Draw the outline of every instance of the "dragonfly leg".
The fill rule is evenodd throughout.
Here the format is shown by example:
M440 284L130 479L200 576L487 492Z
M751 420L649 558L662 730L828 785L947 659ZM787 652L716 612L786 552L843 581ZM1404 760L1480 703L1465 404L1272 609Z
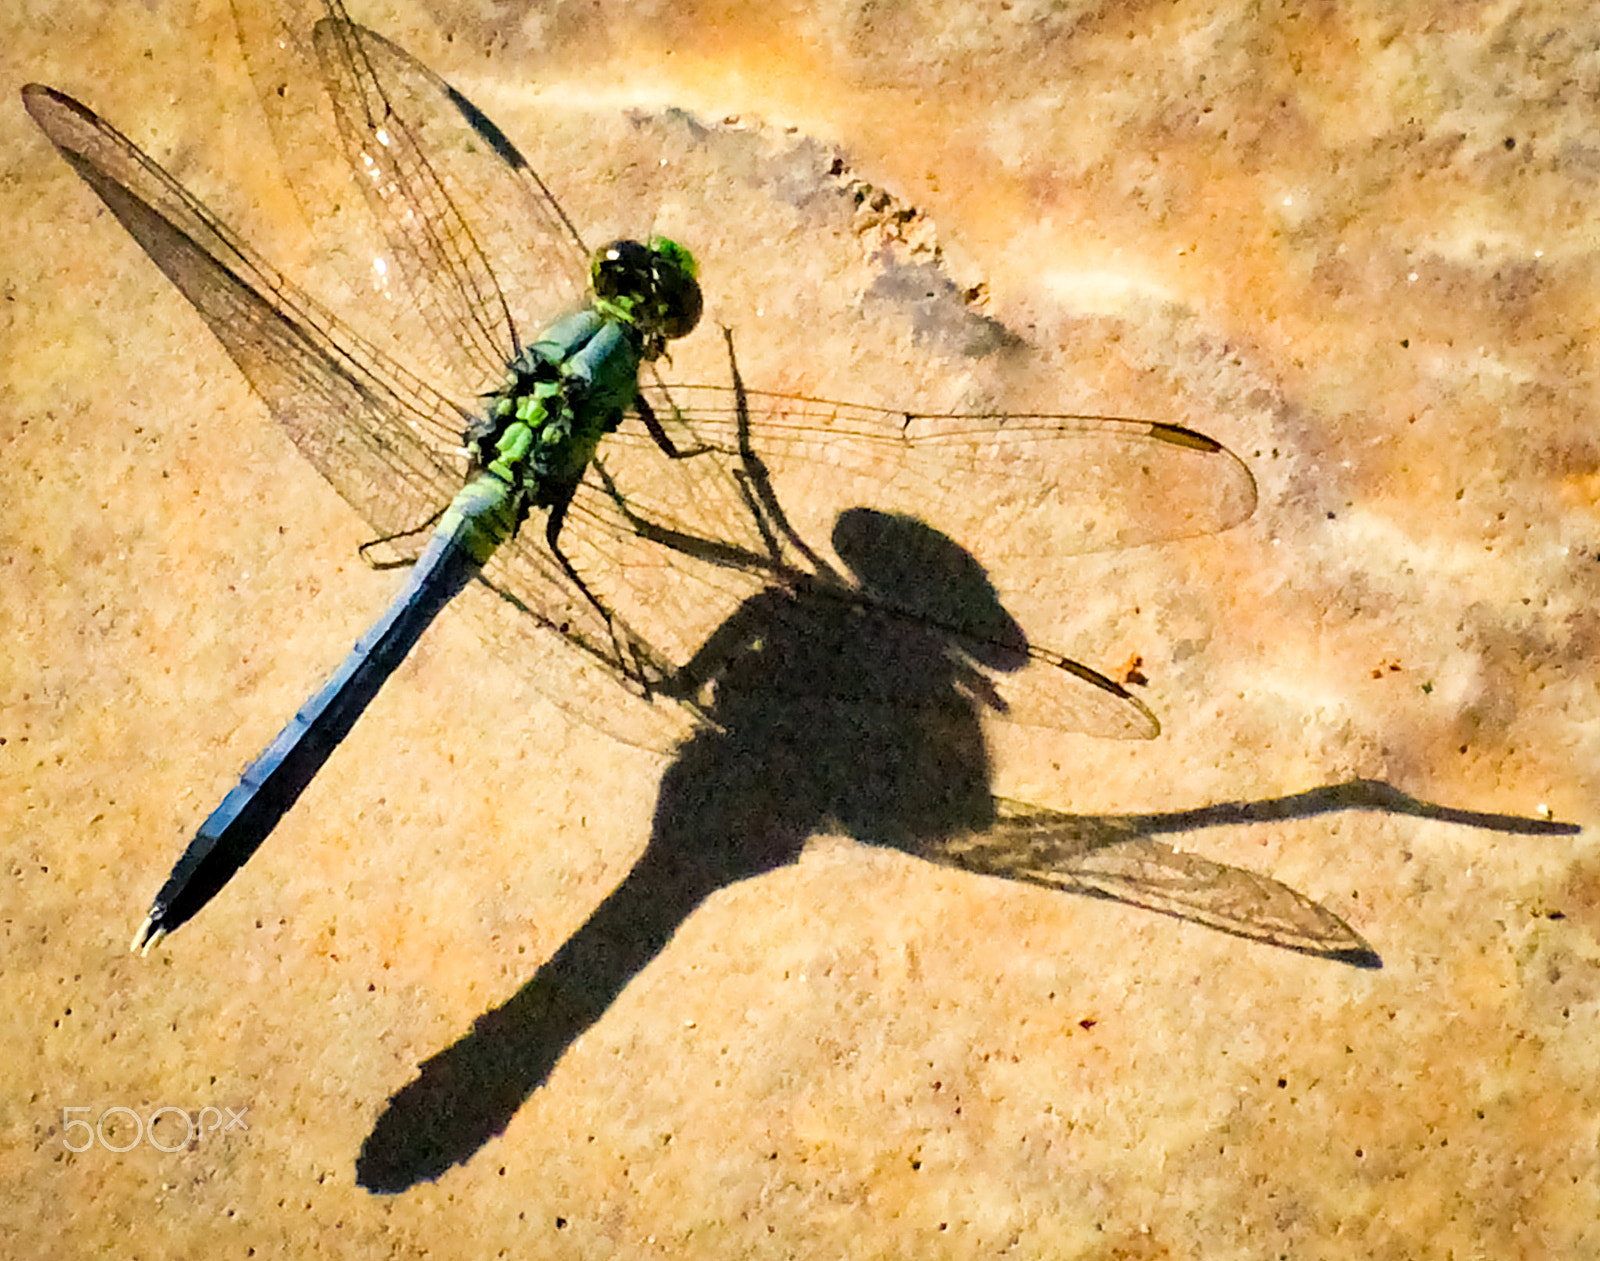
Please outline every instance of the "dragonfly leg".
M575 481L557 489L548 506L549 513L546 526L546 541L551 553L567 576L600 615L612 641L613 652L625 675L633 680L642 695L649 696L659 685L660 671L652 668L640 654L640 646L587 584L559 546L559 535L567 510L579 484Z
M738 367L732 328L724 325L722 331L727 351L729 372L735 398L740 466L735 472L741 495L757 524L769 553L775 559L781 557L785 540L819 574L835 579L839 577L833 567L803 539L793 527L782 507L772 483L768 469L755 450L750 435L751 421L748 394Z
M559 536L566 514L579 483L575 480L555 490L548 507L549 512L545 532L547 544L552 554L567 576L599 613L608 626L612 623L612 614L593 592L561 549L559 542Z
M641 393L634 399L634 409L657 445L669 459L683 459L712 452L716 449L712 444L702 443L692 448L680 449L673 441L661 424L652 407Z
M372 568L380 571L411 566L416 562L416 556L393 560L377 560L371 554L374 549L405 540L420 540L424 545L446 510L447 505L416 526L392 534L371 539L360 545L357 555Z

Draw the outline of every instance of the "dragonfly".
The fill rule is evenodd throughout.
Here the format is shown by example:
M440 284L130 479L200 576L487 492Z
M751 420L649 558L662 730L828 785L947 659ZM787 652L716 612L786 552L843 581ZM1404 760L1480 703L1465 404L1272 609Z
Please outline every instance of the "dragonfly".
M761 589L835 573L800 525L773 526L782 493L824 515L854 503L961 517L988 540L986 563L1220 532L1250 516L1256 486L1245 464L1213 438L1174 423L1070 414L905 411L745 388L732 361L727 385L672 385L659 372L669 348L701 322L703 276L690 248L658 233L589 250L573 220L506 134L464 96L396 45L353 22L337 0L306 18L293 10L254 39L248 15L236 9L252 70L291 167L309 82L321 84L321 135L334 138L378 233L367 281L400 296L406 336L384 346L310 296L109 123L63 92L36 84L23 90L28 114L196 310L302 454L377 533L368 559L411 567L390 608L200 826L132 940L145 953L197 913L262 844L441 609L464 590L494 593L479 605L484 633L573 714L631 742L663 749L716 721L709 683L684 671L722 619ZM1011 721L1114 737L1151 738L1160 728L1152 712L1122 685L1042 645L1003 643L973 651L975 662L1015 657L980 691L986 708ZM514 240L520 289L491 257L490 242ZM550 303L542 329L526 334L523 289ZM928 610L905 605L878 610L887 618L928 619ZM1212 920L1250 920L1212 907Z

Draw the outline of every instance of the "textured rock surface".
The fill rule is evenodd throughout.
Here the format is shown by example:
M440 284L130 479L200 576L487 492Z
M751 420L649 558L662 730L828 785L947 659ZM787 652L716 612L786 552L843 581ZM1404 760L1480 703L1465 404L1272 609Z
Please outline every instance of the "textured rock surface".
M7 17L0 509L0 833L6 842L0 1176L8 1254L435 1256L1582 1256L1599 1250L1595 1121L1600 1010L1600 859L1592 836L1527 836L1387 810L1308 814L1169 835L1178 847L1270 875L1348 920L1384 960L1365 972L1134 909L933 867L889 852L820 837L798 863L716 893L560 1057L503 1131L438 1179L386 1198L357 1185L358 1155L420 1065L452 1048L489 1095L538 1056L541 1008L510 1001L625 875L645 844L665 763L571 722L446 616L264 851L204 915L146 961L122 948L192 827L394 589L354 558L363 527L290 449L189 310L25 119L15 92L42 79L91 103L278 258L302 252L224 4ZM1019 405L1147 416L1205 429L1246 458L1261 489L1255 517L1224 535L1063 560L1058 591L1034 591L1029 633L1110 675L1136 655L1164 733L1152 743L997 730L994 791L1092 817L1261 800L1362 777L1458 810L1598 822L1595 248L1600 24L1583 5L1461 6L839 6L812 11L438 4L355 13L440 70L490 112L588 216L666 225L707 254L712 316L736 328L751 383L895 404L996 392ZM667 105L716 123L696 150L751 179L701 187L612 170L613 194L581 165L582 115L682 127ZM205 1134L186 1151L67 1152L62 1117L243 1108L249 1130ZM856 180L887 191L821 253L805 198L841 196ZM721 349L711 328L679 367L703 371Z

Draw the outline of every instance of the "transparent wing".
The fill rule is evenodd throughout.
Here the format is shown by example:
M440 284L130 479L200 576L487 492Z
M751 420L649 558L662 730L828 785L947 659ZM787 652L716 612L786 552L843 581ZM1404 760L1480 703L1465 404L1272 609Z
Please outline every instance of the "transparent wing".
M1272 878L1178 851L1143 834L1123 820L1070 815L999 798L998 817L991 828L927 843L920 855L949 866L1139 906L1245 938L1363 966L1378 966L1376 954L1362 937L1328 909Z
M828 543L841 511L859 505L914 517L949 535L987 569L1007 609L1046 608L1070 597L1061 586L1060 559L1071 554L1216 532L1246 519L1255 506L1255 484L1242 461L1207 437L1172 425L1076 416L922 415L796 397L713 387L673 386L646 390L663 425L691 458L668 461L643 432L626 428L609 440L569 513L562 544L594 589L672 663L682 663L766 583L804 577L840 583L844 566ZM1147 707L1120 685L1040 645L1030 645L1025 666L993 677L993 711L1014 722L1117 738L1152 737L1160 727ZM879 616L917 615L915 599ZM765 479L765 502L757 504L756 476Z
M832 521L804 516L806 503L837 505L868 501L887 510L915 513L942 530L981 527L984 538L960 539L980 558L1002 555L1032 570L1059 557L1217 533L1248 519L1257 503L1254 479L1242 461L1216 441L1190 429L1144 420L1061 414L969 413L934 415L720 386L669 385L643 391L678 443L736 452L742 423L801 535L826 534ZM740 419L741 392L749 421Z
M307 459L373 527L384 533L401 531L426 518L460 486L462 468L445 454L467 421L462 409L356 336L256 254L131 142L82 105L51 89L31 84L24 92L25 107L50 140L200 314Z
M373 322L403 343L437 385L473 394L498 384L524 336L582 297L588 256L578 233L528 163L492 121L434 73L383 37L349 22L338 0L283 0L275 5L234 5L245 55L289 178L321 250L340 265L355 296L380 306ZM352 213L351 179L368 214ZM503 288L496 273L519 281L514 293ZM384 249L375 252L373 226Z

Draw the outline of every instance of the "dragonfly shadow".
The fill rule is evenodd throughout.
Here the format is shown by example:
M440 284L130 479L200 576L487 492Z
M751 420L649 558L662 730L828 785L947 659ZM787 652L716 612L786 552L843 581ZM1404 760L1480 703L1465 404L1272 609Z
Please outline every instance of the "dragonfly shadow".
M714 691L710 725L683 743L661 782L650 841L636 865L582 926L508 1002L478 1019L469 1035L422 1066L419 1076L394 1097L361 1151L357 1179L370 1190L392 1192L438 1176L501 1131L575 1038L596 1022L629 981L655 957L695 908L720 889L795 861L808 838L825 828L900 849L913 849L922 835L952 836L987 827L995 811L979 714L984 679L974 662L1002 671L1025 660L1026 639L1000 605L978 562L943 536L907 519L856 510L843 517L834 539L855 569L891 582L911 564L924 569L920 609L968 628L973 656L952 647L951 635L924 618L898 615L826 582L771 587L750 598L714 633L685 670L685 688Z
M572 937L507 1002L480 1017L466 1036L422 1065L418 1077L393 1096L361 1151L357 1179L372 1192L397 1193L465 1161L505 1127L566 1051L664 947L693 911L720 889L795 861L809 837L825 830L953 867L1141 906L1244 937L1362 967L1381 967L1377 954L1332 912L1268 877L1173 850L1155 836L1223 824L1305 817L1336 809L1376 809L1523 833L1571 831L1564 825L1433 807L1377 782L1359 781L1265 802L1227 804L1165 815L1072 815L993 798L980 713L1001 704L984 670L1006 673L1026 660L1027 640L999 603L980 566L955 544L920 523L855 508L841 517L834 542L857 578L852 588L825 581L774 586L749 599L710 639L686 669L688 685L714 687L714 724L685 742L661 782L650 842L635 866Z

